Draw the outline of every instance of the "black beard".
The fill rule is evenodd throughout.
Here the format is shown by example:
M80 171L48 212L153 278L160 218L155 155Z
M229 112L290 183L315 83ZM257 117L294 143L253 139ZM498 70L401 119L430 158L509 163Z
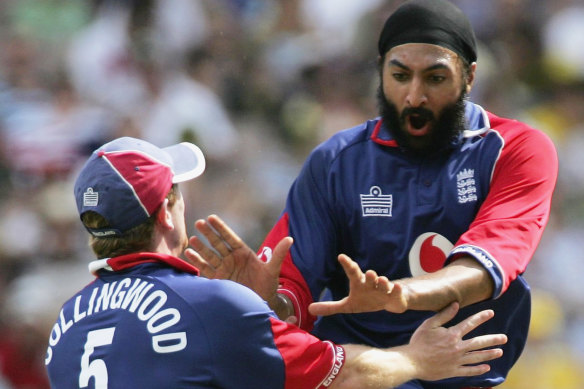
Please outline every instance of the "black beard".
M406 108L400 115L396 106L387 99L383 91L383 85L379 86L377 95L379 110L381 116L385 127L391 134L401 148L418 155L428 155L448 147L459 138L460 134L466 129L465 108L465 99L466 95L462 90L457 101L444 107L437 117L429 110L425 108ZM423 139L411 136L405 131L406 118L411 114L416 114L431 122L432 126L432 131Z

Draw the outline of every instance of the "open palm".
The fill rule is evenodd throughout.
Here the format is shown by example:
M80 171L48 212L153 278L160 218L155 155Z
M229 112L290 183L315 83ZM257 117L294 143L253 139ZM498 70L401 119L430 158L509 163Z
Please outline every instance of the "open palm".
M335 301L320 302L312 303L309 307L309 312L314 315L318 315L325 316L340 313L353 313L370 312L384 310L396 313L401 313L405 311L407 307L403 290L401 285L397 283L391 282L384 276L378 276L375 271L369 270L363 273L356 262L346 255L340 254L338 258L339 262L343 268L349 280L349 295L341 300Z
M195 236L190 238L189 242L192 247L185 250L185 255L190 262L200 270L202 276L215 279L226 279L234 281L246 286L258 293L264 300L270 301L276 293L281 265L292 244L292 238L288 237L282 239L275 248L271 260L267 262L262 261L250 247L221 219L215 215L211 215L206 220L200 219L195 224L196 229L203 234L213 249L208 246Z

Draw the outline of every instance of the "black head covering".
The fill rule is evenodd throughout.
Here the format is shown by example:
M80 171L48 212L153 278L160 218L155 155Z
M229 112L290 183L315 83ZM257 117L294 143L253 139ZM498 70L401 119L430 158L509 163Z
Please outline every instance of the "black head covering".
M387 20L380 35L378 44L379 54L383 56L388 51L395 46L408 43L426 43L441 46L454 51L470 63L475 62L477 58L475 35L468 19L461 10L452 3L445 0L410 0L401 5Z

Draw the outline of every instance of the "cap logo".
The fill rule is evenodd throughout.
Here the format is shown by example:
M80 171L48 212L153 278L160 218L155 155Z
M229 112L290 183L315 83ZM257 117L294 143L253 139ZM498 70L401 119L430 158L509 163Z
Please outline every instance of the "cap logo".
M94 192L92 187L90 187L84 192L83 197L83 205L86 206L97 206L99 197L98 192Z

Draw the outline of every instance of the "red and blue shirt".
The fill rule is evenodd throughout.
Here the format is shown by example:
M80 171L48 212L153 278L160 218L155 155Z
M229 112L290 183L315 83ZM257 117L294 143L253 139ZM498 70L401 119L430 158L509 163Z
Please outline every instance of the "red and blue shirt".
M344 348L327 341L322 341L300 329L279 320L259 296L244 286L225 280L211 280L199 277L196 269L178 258L154 253L139 253L91 262L91 268L98 277L64 304L50 335L45 362L52 388L108 387L113 388L284 388L288 389L325 388L337 376L344 363Z
M490 274L495 287L492 299L462 309L455 321L487 307L495 310L495 317L472 334L502 332L510 336L503 357L491 363L492 371L480 377L449 379L434 387L491 386L501 383L521 352L526 340L530 314L529 287L521 276L533 255L549 217L551 199L557 176L558 164L555 148L547 135L520 122L498 117L469 102L466 106L468 129L448 148L423 157L413 155L400 148L380 119L371 120L356 127L339 132L313 150L290 189L284 211L258 252L265 256L281 238L290 234L295 242L283 265L279 290L293 301L300 326L321 338L340 343L362 343L378 347L386 347L406 343L414 330L431 312L416 311L394 314L385 311L359 314L341 314L317 319L309 314L307 308L310 303L323 299L340 300L348 295L348 280L337 260L338 253L348 254L364 270L372 269L391 280L422 275L436 270L460 256L469 256L477 260Z

